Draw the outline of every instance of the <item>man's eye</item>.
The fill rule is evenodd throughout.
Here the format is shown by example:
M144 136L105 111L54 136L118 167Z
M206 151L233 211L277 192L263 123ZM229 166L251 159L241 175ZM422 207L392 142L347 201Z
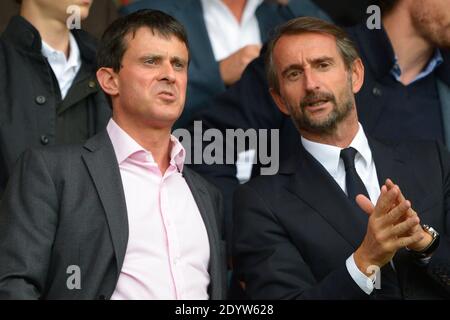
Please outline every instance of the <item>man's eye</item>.
M156 60L152 58L153 59L147 59L143 62L146 64L155 64Z
M321 63L318 65L319 69L324 69L328 67L329 67L329 63Z
M185 67L184 63L179 62L175 62L173 65L174 68L178 70L181 70L185 68Z
M292 71L288 73L287 78L290 80L295 80L299 78L301 74L301 72L297 70L293 71Z

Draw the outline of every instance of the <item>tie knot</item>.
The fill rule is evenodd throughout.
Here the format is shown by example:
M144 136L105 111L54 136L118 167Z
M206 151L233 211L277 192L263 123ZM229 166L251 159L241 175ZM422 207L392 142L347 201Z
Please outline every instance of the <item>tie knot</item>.
M355 167L355 158L357 151L357 150L351 147L350 147L341 150L340 156L343 160L346 171L349 168Z

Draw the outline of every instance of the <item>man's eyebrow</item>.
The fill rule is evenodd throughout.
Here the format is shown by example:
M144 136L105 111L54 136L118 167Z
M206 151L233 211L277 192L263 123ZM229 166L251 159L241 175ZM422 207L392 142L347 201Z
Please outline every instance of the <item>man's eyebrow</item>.
M172 58L170 59L172 63L180 63L184 65L187 65L188 63L189 62L185 59L178 56L172 56L174 57L170 57Z
M285 75L292 70L303 70L303 66L302 64L294 63L289 65L282 70L282 76L286 76Z
M319 57L310 59L307 59L308 62L312 64L317 64L325 62L333 62L336 60L332 57L328 56L323 56ZM294 70L303 70L303 64L299 63L295 63L289 65L283 69L282 74L284 77L289 71Z
M333 62L334 60L334 58L329 56L321 56L323 57L313 58L315 59L308 60L308 62L313 63L329 62Z
M163 56L159 54L154 53L156 54L149 53L149 54L142 55L139 59L141 61L145 61L149 59L155 59L159 60L163 58Z
M151 53L143 55L139 58L139 61L145 62L145 61L150 59L159 60L163 60L165 56L160 54L154 53ZM173 62L184 64L182 65L187 65L188 61L188 60L178 56L171 56L170 59L171 63L175 63Z

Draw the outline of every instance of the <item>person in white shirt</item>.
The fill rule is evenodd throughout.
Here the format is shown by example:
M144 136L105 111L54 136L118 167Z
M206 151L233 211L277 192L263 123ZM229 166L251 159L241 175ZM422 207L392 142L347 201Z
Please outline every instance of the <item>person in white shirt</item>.
M273 176L259 176L236 190L234 201L234 262L237 277L242 283L248 297L252 299L397 299L449 298L450 286L447 280L450 260L450 240L445 232L449 227L448 203L450 187L446 182L450 177L450 155L439 143L383 143L366 136L357 116L354 94L363 86L364 67L353 43L342 29L319 19L308 17L294 19L281 26L269 43L266 61L270 92L280 111L291 117L301 136L301 146L293 146L293 156L280 165L280 172Z
M82 143L106 127L111 111L105 96L97 84L95 73L96 64L95 59L96 40L86 32L77 28L76 23L70 24L71 20L83 20L88 16L92 0L66 0L62 1L44 0L22 0L20 14L12 18L0 39L0 198L6 185L13 167L20 154L28 148L68 143ZM76 27L72 31L67 25Z

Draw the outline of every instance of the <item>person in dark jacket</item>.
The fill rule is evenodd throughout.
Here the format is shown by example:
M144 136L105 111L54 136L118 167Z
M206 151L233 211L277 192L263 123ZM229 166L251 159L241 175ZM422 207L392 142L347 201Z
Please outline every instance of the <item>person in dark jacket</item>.
M100 39L107 26L115 20L118 16L118 5L117 1L111 0L94 0L89 11L89 16L81 22L82 29L88 32L96 38ZM0 34L5 30L11 18L20 13L20 6L21 0L4 0L0 2Z
M23 151L30 147L44 146L56 144L83 142L105 127L111 111L107 101L96 81L95 74L95 41L88 33L77 29L69 30L65 22L71 16L66 13L69 5L78 5L81 19L88 17L90 3L71 0L60 1L36 0L23 0L21 8L21 14L12 18L7 28L0 38L0 197L2 193L15 162Z

